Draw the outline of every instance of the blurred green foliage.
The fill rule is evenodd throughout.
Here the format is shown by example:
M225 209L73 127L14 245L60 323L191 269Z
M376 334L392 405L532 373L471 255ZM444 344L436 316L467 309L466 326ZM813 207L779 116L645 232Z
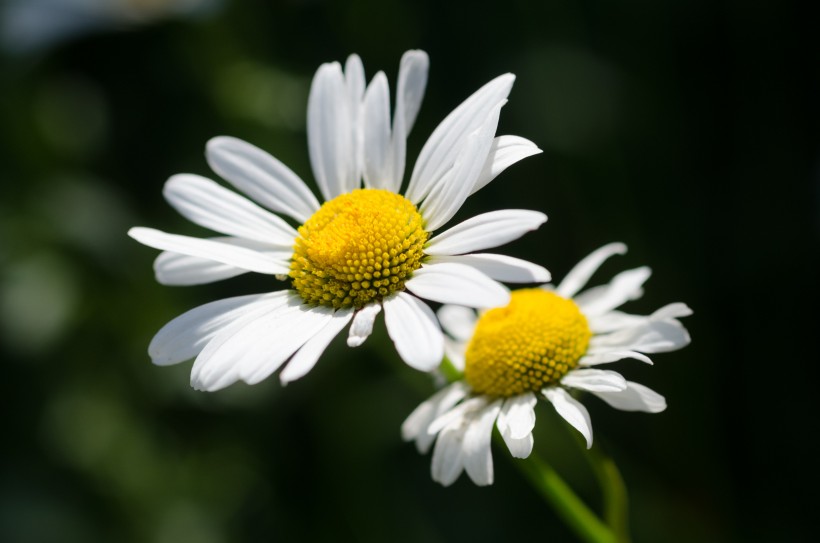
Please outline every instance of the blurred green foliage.
M685 351L659 355L653 368L622 362L620 370L666 395L670 408L659 416L616 412L589 400L596 437L618 461L630 490L635 541L805 541L813 531L814 455L804 447L814 403L816 354L809 344L817 325L818 219L818 39L806 3L675 1L430 2L289 0L276 2L214 2L202 13L97 21L70 35L16 48L6 9L0 68L0 320L4 444L0 476L0 540L9 542L482 541L528 538L570 542L574 538L511 467L506 451L495 449L496 485L478 490L464 477L452 488L441 489L428 478L430 459L399 439L399 425L433 385L401 363L381 327L363 347L351 351L338 339L310 376L283 389L275 378L255 387L237 385L213 395L188 388L189 363L164 369L151 366L145 350L154 331L179 313L213 299L274 288L268 278L247 276L198 288L168 288L154 283L150 264L156 253L125 237L128 226L147 225L174 232L202 234L161 200L161 184L175 172L210 174L202 154L207 138L226 133L255 143L311 181L303 122L310 79L320 63L359 53L369 76L383 68L393 83L403 50L423 47L432 57L427 95L408 147L413 158L434 126L467 95L497 74L512 70L518 77L499 132L527 136L546 151L512 168L469 201L459 217L503 207L543 209L551 221L506 251L541 263L559 279L577 259L608 241L627 241L631 253L602 272L603 279L626 266L650 264L655 274L633 312L650 311L668 302L685 301L696 311L686 322L695 341ZM594 506L599 499L591 472L567 427L541 405L535 446ZM40 15L54 17L55 0Z

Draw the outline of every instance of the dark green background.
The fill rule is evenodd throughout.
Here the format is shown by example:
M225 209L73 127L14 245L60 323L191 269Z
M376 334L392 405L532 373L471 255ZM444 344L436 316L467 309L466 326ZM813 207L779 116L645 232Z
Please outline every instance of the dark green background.
M461 541L575 541L572 535L524 482L504 450L494 449L496 484L477 489L464 477L447 490L429 480L429 459L399 439L399 423L432 389L428 379L400 363L381 324L365 346L351 351L338 339L309 376L283 389L275 378L253 388L241 384L211 395L188 388L189 363L164 369L152 366L145 351L153 332L177 314L213 299L280 287L268 277L247 276L208 286L172 289L154 283L150 264L156 253L125 237L128 226L141 225L200 236L204 231L184 221L160 197L163 181L178 171L210 175L202 153L207 139L221 133L243 138L271 152L311 183L303 121L310 79L320 63L360 53L369 78L383 68L393 85L401 52L422 47L431 57L428 91L408 148L414 158L434 126L460 101L492 77L511 70L518 78L498 131L533 139L545 152L512 168L470 200L456 219L503 207L545 210L550 222L504 251L544 264L559 280L579 258L610 240L627 242L631 252L605 265L598 282L627 267L648 264L654 269L644 298L627 309L645 313L671 301L686 301L696 313L685 321L694 343L682 352L656 355L654 368L625 360L616 369L666 395L670 408L660 416L617 412L589 398L596 438L619 463L630 491L636 542L808 541L816 524L816 317L820 188L818 184L818 40L807 2L680 1L420 2L364 1L344 3L293 0L286 2L231 2L207 16L109 28L36 50L1 53L0 78L0 331L2 339L2 461L0 465L0 540L12 542ZM596 508L599 496L588 466L569 429L543 404L538 412L536 448Z

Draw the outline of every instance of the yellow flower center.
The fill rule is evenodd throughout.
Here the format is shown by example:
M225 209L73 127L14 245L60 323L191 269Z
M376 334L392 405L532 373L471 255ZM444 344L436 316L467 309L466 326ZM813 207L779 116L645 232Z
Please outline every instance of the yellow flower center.
M299 228L289 273L295 289L307 303L338 308L360 308L374 300L379 300L397 291L403 290L405 281L421 266L424 245L430 235L423 229L423 219L413 204L402 196L383 189L358 189L325 202L318 211Z
M511 301L507 306L489 310L480 317L465 356L465 378L475 392L492 396L508 397L531 391L537 391L556 382L577 365L580 358L585 353L592 333L585 317L575 303L552 292L536 288L513 291Z

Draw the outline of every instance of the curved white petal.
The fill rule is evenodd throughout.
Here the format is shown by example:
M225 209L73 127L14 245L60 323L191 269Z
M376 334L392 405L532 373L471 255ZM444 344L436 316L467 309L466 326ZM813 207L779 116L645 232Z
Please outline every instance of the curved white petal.
M522 137L506 135L496 137L491 146L485 163L472 189L471 194L476 192L488 184L498 175L510 166L523 159L542 152L534 143Z
M497 400L492 403L477 413L471 421L464 436L463 449L465 471L477 486L485 486L493 483L493 467L491 449L491 438L493 425L501 407L502 400Z
M171 320L157 332L149 344L148 353L154 364L164 366L178 363L193 358L204 348L206 344L225 328L238 319L251 315L256 311L265 311L284 304L287 296L285 290L273 293L248 295L220 300L196 307Z
M364 166L363 175L365 184L368 188L393 189L392 168L389 161L391 151L389 90L386 75L379 71L368 86L364 97L363 122L364 146Z
M638 383L628 381L626 390L616 392L604 392L600 391L592 393L616 409L627 411L639 411L653 413L663 412L666 408L666 401L663 396L644 386Z
M415 271L412 278L405 283L406 289L422 298L446 304L455 304L469 307L488 308L506 305L510 299L510 293L505 287L473 268L461 264L447 263L426 265Z
M417 448L422 455L427 452L435 439L437 433L429 432L428 428L432 422L459 402L467 395L470 389L464 381L458 381L439 391L427 400L420 404L407 418L402 424L401 431L403 439L407 441L415 440Z
M628 358L635 359L651 365L653 364L652 360L645 355L635 351L625 350L618 348L611 348L603 347L596 349L589 349L585 355L578 362L579 366L590 366L614 362Z
M246 270L266 274L289 274L289 263L272 257L261 252L217 241L165 233L158 230L141 227L133 227L128 231L128 235L142 244L158 249L211 260Z
M444 354L455 369L463 373L466 365L465 353L466 349L466 343L453 340L445 335L444 340Z
M164 251L155 260L153 265L156 279L160 284L172 286L186 286L210 283L234 277L249 272L247 270L206 259Z
M331 320L296 352L281 372L280 376L280 382L285 385L306 375L314 366L329 344L351 320L354 311L348 309L335 311Z
M165 183L163 194L167 201L184 216L196 224L224 234L257 241L288 249L292 248L297 232L279 217L265 210L243 197L206 178L191 174L179 174L173 176Z
M441 431L436 442L432 456L431 469L431 478L444 486L450 486L459 476L463 470L464 466L463 441L468 425L460 421L456 421Z
M564 390L558 387L544 389L543 392L547 399L552 403L558 414L583 435L586 441L587 448L591 448L593 438L590 418L587 409L579 402L573 398Z
M566 298L571 298L585 286L591 277L608 258L617 254L626 254L627 248L625 244L616 242L604 246L596 250L582 260L574 267L570 271L556 288L556 292Z
M629 314L614 310L589 318L590 329L596 334L602 334L644 324L649 321L658 321L665 320L677 322L676 318L685 317L691 315L693 311L686 304L678 302L666 305L657 310L648 316L635 315Z
M676 303L672 303L662 307L651 314L649 318L652 320L666 320L680 318L692 315L693 311L685 303L677 302Z
M355 313L347 341L348 346L353 347L357 347L361 345L372 332L373 327L376 317L381 310L381 305L377 303L373 303L364 307Z
M209 139L206 148L206 157L210 167L224 179L259 203L274 211L283 213L303 223L320 207L315 197L302 180L291 170L268 153L240 139L224 136Z
M501 245L521 237L525 233L536 229L548 219L545 214L536 211L524 210L499 210L478 215L466 220L431 238L424 250L428 255L456 255L489 248Z
M511 454L515 458L528 458L532 452L534 443L534 438L531 432L522 438L519 439L511 438L507 430L507 433L502 432L501 435Z
M413 126L420 108L426 86L429 63L429 58L425 52L418 50L410 50L405 53L401 59L396 94L396 106L393 121L390 160L390 174L391 186L384 187L397 193L400 188L404 174L406 159L406 139Z
M436 312L443 329L450 335L458 341L465 342L471 338L478 318L474 310L467 307L456 305L444 305Z
M605 349L638 351L644 353L668 352L679 349L689 344L690 337L686 329L676 320L666 320L662 321L650 321L638 326L632 327L608 334L595 336L590 341L590 351L599 352Z
M626 380L618 373L610 370L586 369L574 369L564 376L561 380L561 384L567 387L579 389L592 392L617 392L625 390L627 386Z
M308 101L307 125L309 154L316 181L326 201L353 190L359 182L356 169L355 140L357 136L353 123L348 89L339 62L325 63L318 69L311 86Z
M383 300L385 315L385 322L389 336L393 341L400 356L409 366L422 371L430 371L436 368L441 363L443 356L443 335L432 311L429 306L415 297L403 292L398 293Z
M537 397L532 393L524 393L505 400L498 418L498 427L500 432L506 432L510 438L518 440L523 438L532 432L535 424L535 413L534 409L537 402Z
M603 314L621 305L626 302L640 298L643 293L642 284L651 276L651 270L645 266L619 273L606 285L599 286L585 291L575 296L574 300L585 315L594 316Z
M524 260L504 255L487 253L479 253L475 254L434 256L427 261L431 263L451 262L471 266L491 278L501 282L518 283L542 283L551 280L550 273L543 267Z
M424 218L428 231L435 231L450 220L460 208L469 195L481 171L482 166L490 149L498 123L502 102L491 109L479 127L465 136L463 141L456 150L452 167L432 188L419 207L419 211Z
M454 164L466 137L480 127L486 121L487 113L505 101L512 87L515 77L511 74L505 74L490 81L468 98L448 115L433 132L423 147L416 162L406 194L407 198L414 203L420 203L444 177ZM481 162L483 166L485 156Z

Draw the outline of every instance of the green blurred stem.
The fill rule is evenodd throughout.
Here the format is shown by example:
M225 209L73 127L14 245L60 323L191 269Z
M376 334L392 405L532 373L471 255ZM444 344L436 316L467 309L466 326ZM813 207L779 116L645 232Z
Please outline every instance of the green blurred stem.
M604 519L616 537L618 543L630 543L628 523L628 496L623 479L613 459L605 454L598 445L594 445L588 452L587 456L598 479L601 488L603 499Z
M532 453L526 460L513 459L514 463L525 476L529 479L533 486L575 533L582 540L588 543L619 543L619 539L615 535L583 502L549 465Z

